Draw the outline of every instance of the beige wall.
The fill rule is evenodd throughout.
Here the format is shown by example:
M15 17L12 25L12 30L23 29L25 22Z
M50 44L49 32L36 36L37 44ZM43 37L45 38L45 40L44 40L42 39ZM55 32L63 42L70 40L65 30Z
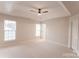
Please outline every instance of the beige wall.
M35 41L35 24L39 22L32 20L31 20L27 18L28 19L22 18L21 18L13 16L4 15L0 15L0 43L4 43L4 34L3 25L3 21L7 19L8 20L12 20L16 21L17 28L15 29L17 29L16 34L16 42L20 42L24 41L33 40L34 39ZM48 20L43 22L44 23L45 23L47 27L46 38L47 40L51 40L53 42L64 46L68 46L68 34L69 28L68 30L69 26L69 19L66 17L62 18L60 18Z
M47 33L46 34L47 40L51 40L51 41L60 45L65 46L67 47L68 45L68 37L69 25L69 21L68 17L62 17L64 18L53 19L45 21L43 22L46 24L47 28Z
M18 17L6 15L2 15L1 13L0 18L0 43L5 43L4 40L4 23L3 25L5 19L6 20L12 20L16 21L16 30L17 28L16 33L16 40L14 41L19 42L26 40L26 41L29 40L35 39L35 24L38 23L38 22L31 20L27 18L28 19L23 18L19 17L21 18ZM12 43L12 42L11 41L11 43Z

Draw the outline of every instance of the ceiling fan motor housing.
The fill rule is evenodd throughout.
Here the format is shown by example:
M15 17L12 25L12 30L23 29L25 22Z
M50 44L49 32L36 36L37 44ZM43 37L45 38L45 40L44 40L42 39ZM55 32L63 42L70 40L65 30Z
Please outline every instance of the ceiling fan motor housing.
M38 13L41 13L41 9L38 9Z

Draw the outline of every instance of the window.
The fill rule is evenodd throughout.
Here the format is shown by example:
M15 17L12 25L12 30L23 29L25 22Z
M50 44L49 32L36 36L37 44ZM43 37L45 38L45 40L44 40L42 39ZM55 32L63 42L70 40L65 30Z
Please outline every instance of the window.
M39 37L41 39L45 39L46 31L46 24L39 23L41 24L36 24L36 37Z
M40 26L41 28L40 24L36 24L36 36L39 36L40 38L40 33L41 29Z
M9 20L5 20L4 23L4 39L5 41L14 40L16 39L16 22L14 21Z
M41 34L42 38L43 39L47 39L45 38L46 36L46 24L42 24L42 33L41 31L42 35Z

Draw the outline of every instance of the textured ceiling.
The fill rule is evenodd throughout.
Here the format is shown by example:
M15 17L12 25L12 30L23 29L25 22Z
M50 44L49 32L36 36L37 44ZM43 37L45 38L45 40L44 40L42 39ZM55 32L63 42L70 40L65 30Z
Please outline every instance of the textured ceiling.
M35 1L23 1L25 2L20 1L16 2L17 1L6 1L2 2L1 0L0 5L0 13L6 14L14 16L24 17L25 18L29 18L33 20L41 21L50 19L60 17L70 16L72 12L71 9L72 8L70 4L74 4L73 3L67 2L63 2L63 3L59 1L37 1L39 2ZM30 11L31 10L37 10L39 8L43 8L43 10L48 10L48 13L43 14L39 16L37 14L39 13ZM65 6L66 4L66 8Z

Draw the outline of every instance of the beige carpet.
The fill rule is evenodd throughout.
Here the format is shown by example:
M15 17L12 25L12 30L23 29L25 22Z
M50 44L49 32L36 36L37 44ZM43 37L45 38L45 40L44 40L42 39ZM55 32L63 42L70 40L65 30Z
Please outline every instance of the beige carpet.
M2 47L0 49L0 57L9 58L7 57L11 58L9 57L14 58L29 58L27 57L34 58L46 58L59 57L67 57L62 55L66 53L71 53L73 52L69 49L65 47L59 45L51 42L52 41L42 40L35 40L37 41L23 42L25 43L21 42L23 43L15 45L14 46ZM70 56L69 55L69 57L70 57Z

